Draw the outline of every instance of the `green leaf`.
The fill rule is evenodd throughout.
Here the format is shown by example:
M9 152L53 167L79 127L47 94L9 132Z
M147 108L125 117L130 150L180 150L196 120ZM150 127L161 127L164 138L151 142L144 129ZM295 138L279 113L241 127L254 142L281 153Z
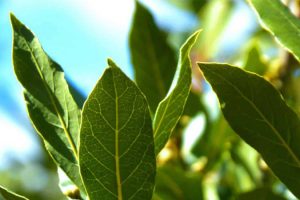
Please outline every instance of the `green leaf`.
M187 172L176 166L166 165L165 166L159 167L157 171L155 191L156 196L160 199L167 200L172 200L176 199L181 200L199 200L203 199L203 194L201 182L201 177L200 173L196 172Z
M245 60L245 65L244 63L245 68L244 69L248 71L254 72L260 75L264 75L266 72L268 68L267 64L265 63L261 57L261 53L256 45L252 47L251 47L248 52L247 58Z
M136 8L130 35L130 42L131 58L134 69L136 81L139 87L146 96L151 110L154 113L159 103L165 96L171 84L176 68L176 58L174 53L168 44L165 34L159 30L150 12L136 0Z
M19 81L24 86L24 95L28 112L33 125L39 134L43 139L47 149L56 162L66 173L75 184L82 188L77 161L77 144L81 114L79 109L72 97L68 88L68 84L64 78L64 73L60 66L51 59L43 50L38 40L30 30L24 25L11 13L11 20L13 31L13 60L14 70Z
M91 200L97 199L151 199L153 190L156 166L156 161L154 151L154 147L153 134L151 120L147 102L143 94L131 80L110 60L108 60L109 69L107 68L84 105L82 115L82 124L80 136L80 149L79 153L81 174L89 196Z
M293 54L299 61L300 57L300 47L298 43L300 39L300 20L290 12L290 10L279 0L248 0L253 8L255 10L261 21L260 21L263 27L278 39L279 42Z
M156 111L154 118L154 130L155 150L156 156L166 143L172 131L175 127L177 123L180 118L185 106L185 104L189 95L191 84L192 75L191 68L191 62L189 56L190 51L197 39L200 31L198 31L191 35L185 43L180 50L180 55L178 65L174 79L171 87L169 91L167 96L161 101Z
M28 199L13 192L12 192L5 188L1 186L0 187L0 199L7 200L28 200Z
M246 72L239 68L230 66L226 64L203 63L199 63L200 68L218 96L222 111L226 119L237 134L260 153L273 172L296 196L300 197L300 150L299 146L300 136L300 121L296 114L288 107L276 89L268 82L261 77L252 73Z

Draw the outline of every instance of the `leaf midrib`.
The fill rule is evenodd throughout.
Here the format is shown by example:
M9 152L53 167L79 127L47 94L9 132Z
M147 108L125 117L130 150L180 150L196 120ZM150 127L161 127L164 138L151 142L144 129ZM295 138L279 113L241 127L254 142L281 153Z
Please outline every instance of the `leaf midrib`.
M297 164L299 167L300 165L300 161L289 146L288 145L277 130L268 120L261 111L257 108L253 102L249 99L233 84L228 80L226 79L222 76L217 73L216 73L212 70L209 71L214 74L219 77L219 78L223 80L238 92L241 96L243 98L249 103L262 119L262 120L266 122L266 123L271 129L280 141L290 154L294 160ZM210 67L206 68L207 69Z
M122 200L123 199L122 188L121 178L120 171L119 154L119 116L118 94L115 82L115 78L114 73L112 68L112 75L114 88L115 96L115 114L116 118L115 131L115 160L116 172L116 176L118 196L118 200Z
M72 138L62 117L59 112L54 99L48 86L45 82L45 78L41 71L41 67L38 63L34 55L33 51L25 38L24 39L25 43L27 47L28 48L34 63L36 66L38 72L42 80L43 84L46 89L47 93L50 98L50 100L58 117L60 122L61 122L62 126L63 129L69 143L74 154L76 161L78 161L78 154L77 149L75 143ZM48 57L47 60L49 63ZM20 33L20 30L19 31Z
M154 73L154 76L156 80L157 84L157 88L162 99L164 97L166 93L166 89L164 84L162 80L162 75L160 70L160 65L158 61L157 56L154 49L153 45L148 45L148 51L153 59L153 63L151 64L150 65ZM147 39L150 43L151 44L153 44L152 39L150 38L152 38L149 31L146 31Z

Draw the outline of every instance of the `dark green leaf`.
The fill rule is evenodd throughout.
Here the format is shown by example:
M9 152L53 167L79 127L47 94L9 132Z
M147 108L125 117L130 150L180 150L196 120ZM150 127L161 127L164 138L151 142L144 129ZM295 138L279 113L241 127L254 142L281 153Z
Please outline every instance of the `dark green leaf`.
M28 200L28 199L13 192L12 192L1 186L0 187L0 199L3 200Z
M216 93L219 99L222 111L226 119L236 133L259 152L277 177L297 196L300 197L300 150L299 146L300 136L300 121L297 116L286 104L276 89L268 82L261 77L252 73L249 73L239 68L230 66L226 64L203 63L199 63L200 68Z
M136 10L134 16L131 33L130 34L130 42L131 58L134 68L136 81L139 87L146 96L150 106L151 111L154 113L159 103L165 96L171 84L176 68L176 58L174 53L168 44L165 34L161 32L156 25L152 16L146 8L136 1Z
M24 88L24 94L29 115L35 128L43 139L46 147L56 162L66 173L77 186L81 187L81 180L79 175L79 171L77 163L77 144L80 122L80 111L72 97L68 88L68 84L64 78L64 73L60 66L51 59L43 50L38 40L30 30L24 25L11 13L11 20L14 38L13 41L13 62L16 75L18 79Z
M106 199L146 199L151 199L153 190L156 166L156 161L154 151L154 147L153 134L151 120L147 102L144 96L134 83L110 60L108 60L109 69L107 68L84 105L82 116L82 124L80 136L80 168L83 180L87 190L88 195L91 200Z
M300 57L300 47L298 43L300 39L300 20L290 12L290 10L279 0L249 0L251 5L257 13L259 17L264 28L268 30L271 34L275 36L281 44L289 50L299 61Z
M178 65L174 79L171 87L169 91L167 96L161 101L156 111L154 119L154 130L155 150L156 156L166 143L172 131L175 127L184 109L186 101L189 95L191 84L192 75L191 72L191 62L189 56L190 51L197 39L200 32L201 31L197 31L191 36L187 40L180 50L180 55Z

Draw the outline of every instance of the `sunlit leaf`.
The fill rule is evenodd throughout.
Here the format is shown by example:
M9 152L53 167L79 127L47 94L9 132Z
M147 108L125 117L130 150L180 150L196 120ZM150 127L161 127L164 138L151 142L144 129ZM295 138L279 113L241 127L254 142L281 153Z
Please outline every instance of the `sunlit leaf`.
M13 192L12 192L5 188L1 186L0 187L0 199L3 200L28 200L28 199Z
M154 118L154 130L155 150L156 156L166 143L172 131L175 127L184 109L190 91L191 85L192 74L191 73L191 64L189 56L190 51L196 41L200 31L196 31L192 36L190 36L180 50L180 55L178 65L174 79L171 87L169 91L167 96L161 101L156 111Z
M198 63L205 77L211 85L218 97L220 102L221 108L226 119L237 134L260 153L274 173L296 196L300 197L300 150L299 146L300 136L300 121L298 117L286 104L276 89L268 82L261 77L252 73L249 73L239 68L230 66L226 64L202 63Z
M14 38L13 41L13 60L14 68L17 78L24 88L24 95L26 102L28 112L33 125L44 141L46 147L56 162L66 173L77 186L81 187L81 183L77 161L77 144L80 122L80 111L71 95L61 67L50 58L43 50L38 40L30 30L24 25L11 13L11 20Z
M150 12L136 0L136 7L130 37L130 42L131 58L134 69L136 81L139 87L146 96L152 112L154 113L159 103L166 95L171 84L176 68L176 58L174 53L168 44L165 34L159 30Z
M154 147L153 134L151 120L147 102L144 96L134 83L110 60L108 60L108 67L98 82L84 105L82 116L82 125L80 135L80 168L83 180L87 190L88 195L91 200L106 199L151 199L153 190L156 166L156 161L154 151Z
M291 12L280 0L263 0L265 1L257 0L248 0L253 8L259 16L260 21L264 28L268 30L271 34L275 36L281 44L291 52L299 61L300 57L300 47L298 43L300 39L300 20L295 17Z

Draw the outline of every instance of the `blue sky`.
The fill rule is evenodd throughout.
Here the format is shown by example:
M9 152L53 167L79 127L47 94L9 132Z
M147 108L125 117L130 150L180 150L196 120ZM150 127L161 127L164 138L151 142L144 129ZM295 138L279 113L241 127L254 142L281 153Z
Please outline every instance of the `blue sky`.
M9 22L9 12L13 12L16 16L34 32L39 39L47 53L62 66L68 78L72 80L77 86L81 90L86 94L90 92L106 66L106 60L109 56L121 67L126 74L133 77L128 46L128 34L134 8L134 0L29 0L5 0L0 2L0 74L0 163L4 164L8 164L11 157L22 162L29 161L39 155L40 147L37 141L37 136L33 134L31 126L27 117L23 100L21 86L19 85L13 72L11 60L11 49L12 39L11 28ZM163 1L156 0L152 1L143 1L150 9L154 14L157 21L160 26L166 29L177 32L193 29L197 26L196 17L188 13L171 6Z

